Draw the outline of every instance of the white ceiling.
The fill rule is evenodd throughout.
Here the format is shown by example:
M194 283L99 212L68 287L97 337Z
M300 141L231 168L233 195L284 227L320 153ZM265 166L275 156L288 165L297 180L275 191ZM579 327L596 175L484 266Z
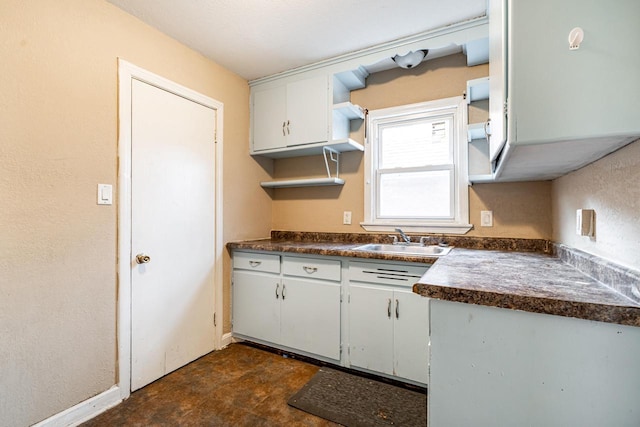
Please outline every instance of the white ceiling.
M485 15L488 0L112 0L108 1L197 51L221 65L250 80L306 65L401 38Z

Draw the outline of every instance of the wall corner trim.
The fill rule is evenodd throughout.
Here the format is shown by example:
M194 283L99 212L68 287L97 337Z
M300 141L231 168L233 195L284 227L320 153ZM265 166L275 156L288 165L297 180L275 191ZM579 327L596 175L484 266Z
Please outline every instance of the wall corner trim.
M234 340L231 332L230 332L223 334L219 348L221 349L228 346L229 345L234 342L236 342Z

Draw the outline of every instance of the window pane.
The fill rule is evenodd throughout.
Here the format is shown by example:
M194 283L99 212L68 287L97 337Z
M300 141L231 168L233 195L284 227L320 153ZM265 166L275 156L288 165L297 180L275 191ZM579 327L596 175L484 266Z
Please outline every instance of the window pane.
M423 120L393 124L392 126L385 126L380 128L380 149L379 168L383 169L417 167L431 165L452 164L451 118L439 118L434 120Z
M380 174L379 218L452 218L450 193L451 185L451 171L444 171L431 171L407 173L396 173Z

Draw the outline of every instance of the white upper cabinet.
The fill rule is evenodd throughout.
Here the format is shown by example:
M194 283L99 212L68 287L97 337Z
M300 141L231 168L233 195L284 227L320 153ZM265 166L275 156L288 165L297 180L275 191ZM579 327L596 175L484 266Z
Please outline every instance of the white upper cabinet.
M327 76L320 76L293 82L287 85L287 146L291 146L326 141L329 129L329 116L328 112L329 96L329 82Z
M262 112L257 115L252 115L252 142L251 151L256 152L284 147L287 143L286 130L287 111L286 106L286 86L271 88L252 93L252 110Z
M323 141L327 141L328 123L328 109L329 85L327 76L318 76L260 90L256 89L253 93L253 151L255 152Z
M507 44L506 37L506 7L503 0L491 0L489 6L490 17L489 26L490 35L489 40L489 68L490 72L489 85L489 120L488 131L486 136L489 142L489 150L490 162L494 161L506 141L506 98L507 94L506 79L506 48Z
M552 179L579 168L640 137L640 55L636 46L640 40L640 26L636 23L640 15L640 3L636 0L623 0L613 3L602 0L585 2L580 0L543 0L532 2L509 0L491 0L490 13L490 160L496 160L495 177L499 180ZM570 49L570 33L576 26L584 30L584 39L577 49ZM504 126L506 100L506 133Z
M277 158L322 154L322 147L327 146L338 152L346 151L363 150L362 145L349 139L350 120L364 119L364 112L360 107L352 105L349 101L350 88L344 85L337 77L324 73L319 75L287 78L252 87L251 122L251 154Z

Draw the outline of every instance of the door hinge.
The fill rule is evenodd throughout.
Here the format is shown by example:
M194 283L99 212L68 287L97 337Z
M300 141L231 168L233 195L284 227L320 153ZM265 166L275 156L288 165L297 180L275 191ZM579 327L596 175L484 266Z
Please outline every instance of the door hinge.
M217 326L216 319L216 314L214 311L213 318L213 324L215 328Z
M508 101L505 101L503 107L503 114L506 116L508 112Z

